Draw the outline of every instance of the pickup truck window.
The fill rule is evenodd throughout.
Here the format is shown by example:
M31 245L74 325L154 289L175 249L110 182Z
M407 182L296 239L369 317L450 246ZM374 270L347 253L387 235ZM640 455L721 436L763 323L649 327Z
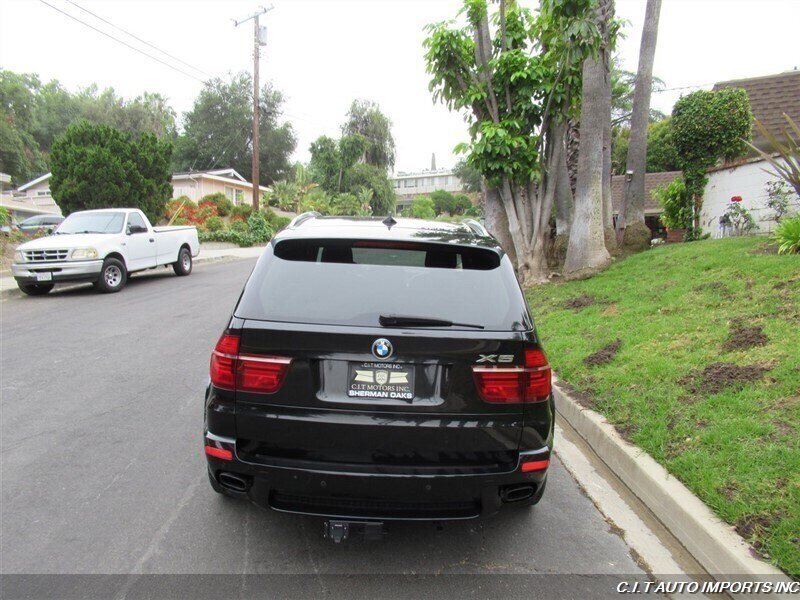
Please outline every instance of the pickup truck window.
M58 234L101 233L121 233L126 214L122 212L85 212L83 213L75 213L67 217L58 228L56 232Z
M137 213L130 213L128 219L128 230L132 233L140 233L147 232L147 228L141 216Z

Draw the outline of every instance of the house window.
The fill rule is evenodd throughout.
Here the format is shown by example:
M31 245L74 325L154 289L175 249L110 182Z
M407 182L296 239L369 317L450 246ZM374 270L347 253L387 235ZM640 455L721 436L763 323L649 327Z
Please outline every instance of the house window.
M235 192L235 200L234 204L242 204L244 200L244 194L243 190L239 189L238 188Z
M234 188L233 187L225 186L224 191L224 192L226 196L231 202L235 202Z

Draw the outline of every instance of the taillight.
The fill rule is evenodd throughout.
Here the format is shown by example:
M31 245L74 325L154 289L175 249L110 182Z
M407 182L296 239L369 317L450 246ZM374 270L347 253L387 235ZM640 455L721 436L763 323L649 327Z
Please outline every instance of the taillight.
M477 365L473 367L473 376L478 393L484 401L491 403L506 403L539 402L547 400L551 392L551 371L544 352L539 349L527 349L524 353L524 366L505 367Z
M275 393L282 385L291 363L291 358L264 356L240 356L237 374L236 387L237 391L242 391L266 393Z
M236 391L241 391L261 393L273 393L279 390L282 385L291 364L292 358L272 356L240 355L239 350L240 339L238 335L228 334L223 334L219 340L212 354L210 364L210 376L212 383L215 387Z
M232 390L235 390L235 372L239 349L239 343L240 339L238 335L223 334L217 343L211 356L210 367L210 376L212 383L215 387Z
M523 472L530 472L543 471L548 469L549 465L549 459L542 460L537 460L525 462L522 462L519 469Z

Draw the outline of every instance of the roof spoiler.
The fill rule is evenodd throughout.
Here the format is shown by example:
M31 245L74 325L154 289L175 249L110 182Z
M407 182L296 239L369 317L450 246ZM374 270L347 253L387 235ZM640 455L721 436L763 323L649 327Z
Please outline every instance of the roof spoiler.
M298 227L303 223L308 220L323 216L319 212L315 211L308 211L298 215L291 220L288 226L288 228L292 229Z
M479 222L473 219L464 219L460 222L466 226L476 235L490 237L489 233L483 225Z

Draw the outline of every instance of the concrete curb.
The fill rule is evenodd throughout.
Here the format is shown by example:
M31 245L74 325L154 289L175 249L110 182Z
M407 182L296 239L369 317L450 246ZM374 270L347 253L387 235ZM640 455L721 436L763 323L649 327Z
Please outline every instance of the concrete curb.
M584 407L554 380L553 389L557 411L586 441L600 458L614 473L652 512L669 530L704 569L713 576L726 575L767 578L777 581L791 581L782 571L752 555L749 545L727 524L713 514L710 508L645 452L623 440L611 424L598 413Z
M238 260L245 260L257 257L254 256L242 256L232 254L209 257L198 257L194 259L194 265L206 264L224 262L228 262ZM14 285L0 291L0 299L12 297L24 297L24 294ZM66 290L86 284L84 283L79 283L72 285L61 285L57 290Z

